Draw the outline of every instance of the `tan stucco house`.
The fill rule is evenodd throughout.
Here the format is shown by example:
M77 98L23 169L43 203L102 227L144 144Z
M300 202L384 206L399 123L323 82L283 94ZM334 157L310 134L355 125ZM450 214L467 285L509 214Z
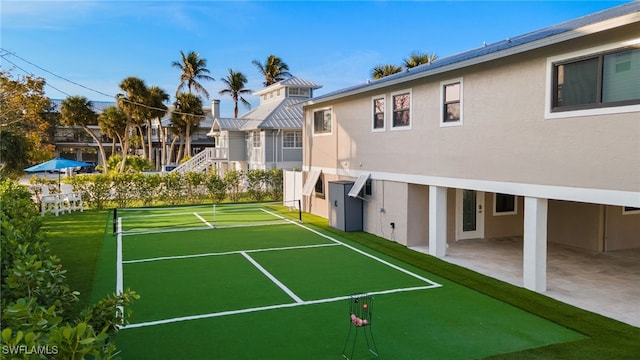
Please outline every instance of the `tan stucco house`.
M303 134L304 210L328 218L335 216L337 201L331 201L331 183L340 180L353 180L348 196L362 202L362 230L408 246L427 246L430 255L445 257L448 243L459 240L519 236L523 238L523 286L534 291L546 291L547 243L559 243L601 252L640 248L640 2L635 2L458 54L390 76L316 97L305 102Z

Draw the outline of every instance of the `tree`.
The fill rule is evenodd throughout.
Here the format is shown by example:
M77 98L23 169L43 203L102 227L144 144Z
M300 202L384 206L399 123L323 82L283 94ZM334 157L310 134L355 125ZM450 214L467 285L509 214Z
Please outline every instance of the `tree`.
M102 113L98 117L98 123L102 133L113 139L112 144L112 150L111 155L115 155L116 143L116 139L119 144L123 144L123 140L126 131L127 115L123 110L115 106L111 106L104 109Z
M251 105L241 94L249 94L253 91L244 88L247 82L247 78L240 72L236 72L229 68L229 73L227 77L223 78L222 81L228 86L224 89L219 91L219 94L226 95L224 94L229 94L232 98L235 104L234 109L234 117L237 118L238 116L238 101L240 101L249 109Z
M435 54L412 52L409 58L404 58L404 65L407 69L415 67L424 64L429 64L437 59L437 55Z
M190 93L180 93L176 95L176 100L174 104L175 110L172 116L172 121L179 126L181 125L184 129L185 145L185 154L190 157L191 154L191 142L190 138L192 130L196 127L204 117L204 113L202 109L202 102L200 98Z
M273 55L269 55L264 64L263 64L257 60L253 60L252 63L258 68L259 72L263 75L265 80L263 84L266 87L273 84L288 78L292 76L288 71L289 69L287 64L282 61L282 59L272 54Z
M183 51L180 51L181 56L181 60L172 62L172 66L181 70L180 83L176 91L176 97L180 92L186 86L190 94L193 90L204 95L208 100L209 94L202 84L198 81L203 80L214 81L215 79L208 75L211 72L206 68L207 60L199 57L199 54L191 50L186 56Z
M79 126L88 134L89 134L98 145L103 164L104 174L108 171L107 167L106 154L101 139L87 126L92 125L97 125L98 116L93 110L93 104L83 96L71 96L63 100L60 111L62 124L68 126Z
M148 108L144 106L145 102L149 97L148 90L144 81L136 77L127 77L121 82L119 86L126 94L117 94L116 99L119 107L126 113L128 117L125 129L125 134L122 145L122 154L125 158L128 154L130 142L131 127L137 125L138 130L140 124L143 123L148 116ZM126 161L122 161L120 172L124 171Z
M164 103L169 100L169 95L164 90L157 86L154 86L149 89L149 105L151 106L150 115L150 119L156 119L158 124L158 136L161 142L161 165L166 165L166 138L161 120L167 112L167 107ZM149 122L147 135L149 144L149 149L151 149L151 122ZM149 160L152 161L151 150L149 153Z
M371 75L373 79L380 79L387 76L397 73L401 72L403 70L402 66L398 66L390 64L386 64L388 65L378 65L373 68L371 72Z
M33 163L48 159L53 156L55 147L50 142L47 129L51 126L46 117L51 107L50 99L44 95L45 79L29 76L13 78L10 72L0 70L0 165L0 176L16 176L22 173L24 168ZM13 143L16 147L9 145Z

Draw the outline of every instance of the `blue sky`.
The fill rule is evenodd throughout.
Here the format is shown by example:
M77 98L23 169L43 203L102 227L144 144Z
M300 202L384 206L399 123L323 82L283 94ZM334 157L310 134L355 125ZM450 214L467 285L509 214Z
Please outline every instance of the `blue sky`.
M324 85L314 93L318 95L365 82L374 66L380 64L399 64L414 51L434 53L441 58L481 46L483 42L492 43L619 5L630 1L299 1L55 1L3 0L0 5L2 57L0 63L3 71L14 67L7 60L19 66L12 73L23 75L23 70L45 78L55 89L47 86L46 95L52 98L64 98L68 95L81 95L95 101L114 101L109 97L87 89L114 96L119 92L118 84L127 76L138 76L150 86L156 85L173 95L179 83L179 70L170 66L172 61L179 60L181 51L195 51L207 60L207 66L216 81L203 83L213 98L220 98L222 116L233 116L231 97L218 95L229 68L244 73L248 79L247 88L256 91L262 88L263 79L251 61L255 59L263 62L269 54L275 54L288 64L292 74ZM260 101L250 95L248 99L255 107ZM5 52L10 52L38 66L37 67ZM82 86L76 85L52 75L48 71Z

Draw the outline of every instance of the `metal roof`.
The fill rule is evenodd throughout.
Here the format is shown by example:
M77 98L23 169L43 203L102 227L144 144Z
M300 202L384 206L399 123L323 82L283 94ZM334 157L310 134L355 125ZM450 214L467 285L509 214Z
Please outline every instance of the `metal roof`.
M501 41L440 59L428 64L421 65L390 76L334 91L311 99L305 102L305 105L315 104L330 100L396 84L476 64L481 62L493 60L520 52L566 40L569 38L582 36L586 33L574 31L586 26L591 25L634 13L640 13L640 1L636 1L588 15L556 25L545 28Z
M268 92L278 88L287 87L302 87L306 88L317 89L323 87L320 84L297 77L292 77L280 81L262 89L255 92L251 95L260 95Z

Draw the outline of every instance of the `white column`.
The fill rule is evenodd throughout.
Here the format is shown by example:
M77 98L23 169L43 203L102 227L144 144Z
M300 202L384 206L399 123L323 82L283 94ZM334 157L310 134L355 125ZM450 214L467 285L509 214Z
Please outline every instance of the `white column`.
M446 255L447 239L447 235L446 231L447 225L447 188L438 186L429 186L429 254L436 257L441 258Z
M523 284L526 289L538 292L546 292L547 245L547 221L548 203L547 199L525 197L524 210L524 228L523 263Z

